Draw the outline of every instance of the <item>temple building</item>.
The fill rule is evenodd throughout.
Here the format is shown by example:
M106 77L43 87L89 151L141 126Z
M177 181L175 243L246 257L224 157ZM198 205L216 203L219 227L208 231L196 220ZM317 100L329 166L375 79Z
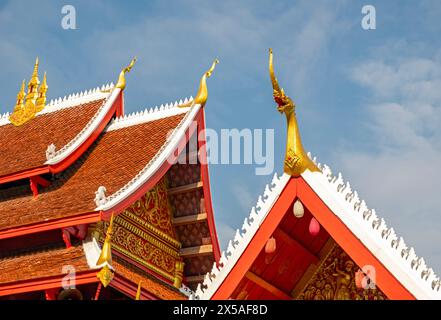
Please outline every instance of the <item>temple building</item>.
M273 56L270 50L269 69L276 109L287 118L287 140L283 174L275 175L224 252L220 252L212 206L205 136L205 107L208 97L207 80L214 71L217 61L202 75L196 97L130 114L124 114L124 93L127 75L135 65L136 58L121 71L116 85L110 84L45 103L51 77L45 74L40 84L38 58L28 84L23 80L13 111L0 117L0 299L84 300L123 299L152 300L162 299L185 300L233 299L332 300L441 299L441 281L412 248L365 203L340 174L334 175L328 166L320 164L304 150L296 117L296 106L279 85L273 71Z
M422 257L418 257L412 247L408 246L382 218L362 200L349 183L344 181L341 174L334 175L329 167L321 164L307 154L302 145L293 102L280 87L274 74L272 51L270 50L269 66L274 98L279 112L285 114L287 121L287 143L283 175L276 175L267 186L234 238L229 243L220 260L199 286L192 299L213 299L258 300L263 299L334 300L441 299L441 281L427 265Z
M207 97L206 78L210 76L216 64L202 77L197 97L124 116L124 100L125 76L132 68L136 60L121 72L117 85L107 85L46 103L49 77L40 84L37 59L26 95L24 81L19 92L13 112L0 117L0 163L0 299L128 299L136 297L140 299L186 299L220 255L211 202L208 168L201 159L205 156L203 131L205 124L203 107ZM178 152L193 160L176 161ZM190 137L199 134L198 144L189 144Z

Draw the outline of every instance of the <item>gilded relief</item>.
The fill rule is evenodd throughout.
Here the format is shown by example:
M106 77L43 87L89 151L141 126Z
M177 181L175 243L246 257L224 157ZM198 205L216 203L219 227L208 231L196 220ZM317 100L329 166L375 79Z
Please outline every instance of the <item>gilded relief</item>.
M162 232L173 238L176 238L171 220L167 190L167 183L165 177L158 182L158 184L126 210L123 214L132 215L138 218L156 228Z
M356 288L355 276L359 268L339 246L335 245L323 263L309 281L303 292L296 298L302 300L384 300L388 298L377 288L371 289Z

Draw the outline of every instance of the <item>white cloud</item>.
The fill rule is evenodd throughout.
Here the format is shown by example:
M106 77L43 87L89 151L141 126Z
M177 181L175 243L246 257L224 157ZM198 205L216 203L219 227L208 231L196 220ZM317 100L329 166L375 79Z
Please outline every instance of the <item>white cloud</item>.
M440 142L441 132L441 59L436 55L430 58L386 56L385 60L367 61L354 67L352 74L353 79L373 94L368 101L366 123L371 137L369 142L376 146L373 151L349 151L338 149L336 157L343 172L370 205L393 226L396 231L404 237L408 245L415 246L417 254L421 255L439 274L441 270L441 231L441 200L439 196L441 188L441 146ZM357 150L363 149L359 145Z

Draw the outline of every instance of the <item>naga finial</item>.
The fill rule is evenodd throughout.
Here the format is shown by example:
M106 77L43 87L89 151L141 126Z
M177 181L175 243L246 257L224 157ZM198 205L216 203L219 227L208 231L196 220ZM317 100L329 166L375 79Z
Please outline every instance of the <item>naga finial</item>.
M216 58L213 62L209 70L205 72L201 78L199 87L198 92L196 96L193 101L187 104L183 104L178 106L181 107L187 107L192 106L196 104L200 104L201 106L205 105L208 98L208 90L206 80L207 78L211 77L216 65L219 63L219 60Z
M129 65L123 69L120 73L118 81L116 85L116 88L121 88L119 89L124 90L126 86L126 82L125 75L126 73L130 72L137 60L137 59L136 55L131 61Z
M291 98L285 94L283 89L279 85L278 81L274 73L273 60L273 53L271 47L269 50L269 71L273 89L273 94L274 100L277 104L277 108L280 113L284 113L286 117L288 126L287 131L287 142L285 159L284 164L284 172L292 176L297 177L301 175L304 171L308 169L311 171L320 171L318 168L308 156L303 147L297 122L295 111L295 105Z
M112 264L111 242L113 231L113 227L114 215L112 214L109 225L107 229L106 235L100 255L96 264L98 266L102 266L102 269L98 272L97 276L105 288L110 283L113 278Z

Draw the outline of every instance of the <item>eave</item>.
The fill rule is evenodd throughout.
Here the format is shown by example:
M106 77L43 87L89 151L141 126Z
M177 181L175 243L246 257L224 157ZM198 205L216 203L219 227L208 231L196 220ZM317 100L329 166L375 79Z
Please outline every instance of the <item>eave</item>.
M0 184L6 183L49 173L54 174L60 173L66 169L81 157L83 153L87 150L102 132L114 115L120 115L123 109L123 92L118 88L113 88L113 85L109 85L102 88L112 90L102 105L82 130L70 141L55 153L54 157L48 160L40 166L31 168L18 172L14 172L0 177ZM85 103L96 100L104 96L97 88L94 91L89 93L78 96L74 96L70 99L59 100L49 103L49 109L53 112L65 108L69 104L76 104ZM41 114L45 114L49 112L44 110ZM48 141L48 147L52 142ZM2 120L7 119L6 115Z

